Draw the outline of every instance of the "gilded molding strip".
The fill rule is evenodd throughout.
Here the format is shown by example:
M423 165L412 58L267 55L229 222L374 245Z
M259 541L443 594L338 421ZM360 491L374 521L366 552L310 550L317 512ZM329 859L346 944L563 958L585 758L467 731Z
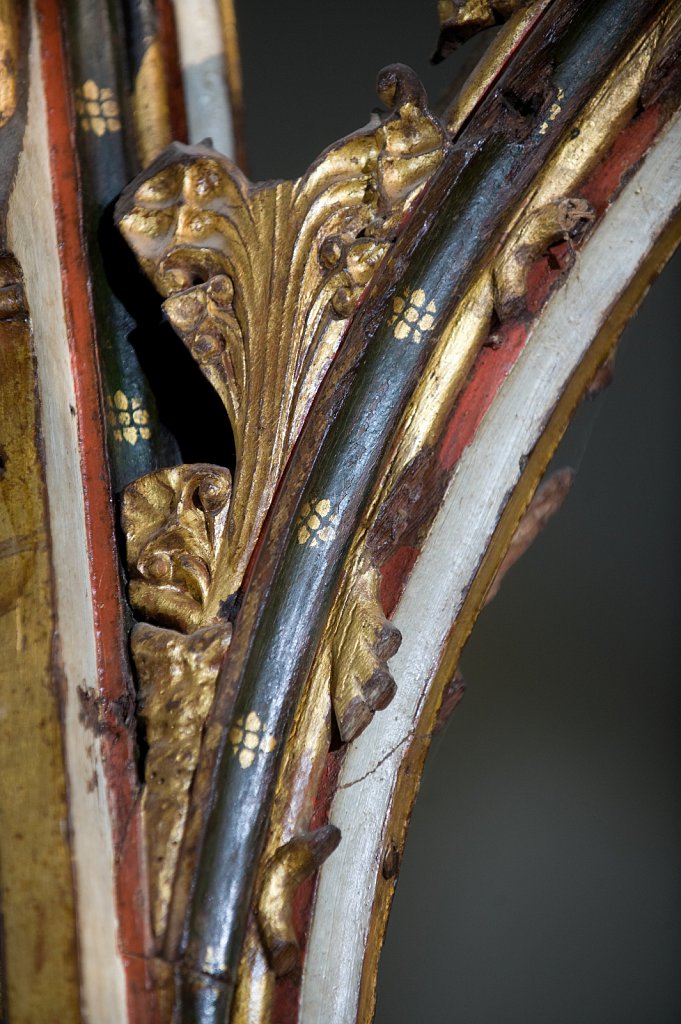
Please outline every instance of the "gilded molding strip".
M516 50L541 16L544 11L553 0L533 0L526 6L522 6L499 30L489 44L480 61L473 69L453 101L448 106L443 115L443 119L451 135L456 135L507 65Z
M532 0L438 0L438 12L441 28L437 47L433 59L434 64L443 60L469 38L481 31L500 24L531 5Z
M0 1003L14 1024L32 1024L53 1014L74 1023L80 1020L76 919L70 845L64 825L68 818L60 700L55 682L61 670L58 651L53 642L56 600L51 565L51 545L33 341L19 266L11 257L0 258L0 587L0 778L0 892L2 965Z
M220 11L223 34L226 72L229 93L233 127L235 154L235 161L244 172L248 174L248 158L246 134L246 121L244 105L243 84L239 38L235 4L235 0L220 0Z
M166 78L158 28L158 18L154 0L123 0L126 23L129 87L137 153L140 166L147 166L172 140Z

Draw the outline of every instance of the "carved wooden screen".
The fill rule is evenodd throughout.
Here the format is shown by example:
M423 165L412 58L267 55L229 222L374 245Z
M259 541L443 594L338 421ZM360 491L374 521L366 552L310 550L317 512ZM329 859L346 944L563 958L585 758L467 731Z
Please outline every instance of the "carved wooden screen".
M228 0L33 1L0 4L3 253L0 429L2 696L0 777L3 1013L8 1021L352 1021L372 1018L378 959L412 804L433 730L460 699L457 658L487 595L566 492L565 477L536 487L582 394L599 383L622 328L677 242L681 149L677 54L681 4L644 0L442 0L438 60L482 29L502 25L462 86L436 111L410 68L389 64L376 78L381 114L325 150L296 180L253 183L225 150L235 128L235 156L244 164L243 117L234 13Z

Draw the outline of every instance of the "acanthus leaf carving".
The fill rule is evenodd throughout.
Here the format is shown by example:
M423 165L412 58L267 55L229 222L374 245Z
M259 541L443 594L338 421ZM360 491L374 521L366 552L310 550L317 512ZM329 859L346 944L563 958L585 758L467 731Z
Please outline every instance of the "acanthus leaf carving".
M145 723L148 748L143 799L145 826L149 851L149 873L154 933L158 936L163 935L177 859L187 813L189 790L198 758L203 724L212 704L218 672L231 639L232 625L228 623L207 626L188 635L140 622L133 630L131 645L138 674L141 715Z
M252 185L230 161L204 146L173 145L123 194L117 214L122 231L149 277L165 297L164 311L224 403L235 435L236 466L226 534L217 558L216 582L206 602L207 622L218 614L219 604L238 589L275 490L316 391L335 354L346 325L377 266L389 250L402 217L442 159L447 144L444 131L427 107L424 91L412 71L398 65L383 70L378 81L379 97L393 108L390 114L329 148L299 180Z
M135 627L132 651L144 689L149 738L166 757L175 742L176 719L158 711L154 689L164 694L176 676L182 680L183 699L190 699L190 653L195 644L208 661L214 682L232 631L224 618L237 593L277 486L317 390L335 354L347 324L377 268L390 249L406 212L442 160L449 142L441 124L428 108L423 88L409 68L393 64L378 75L378 94L390 111L326 150L300 179L253 184L227 159L206 146L171 145L125 192L117 205L117 221L141 266L163 296L166 315L222 401L235 434L235 472L203 464L159 470L128 486L121 506L130 575L129 597L136 613L159 625ZM343 739L356 735L392 696L395 687L385 663L400 641L379 609L376 570L362 563L357 578L349 577L345 603L331 652L331 687ZM162 792L146 799L151 874L162 866L163 879L154 896L155 934L162 939L178 846L183 831L191 770L181 785L175 810ZM205 686L195 710L195 724L207 714ZM206 630L219 629L209 651L205 649ZM163 854L171 836L171 856ZM358 602L349 608L353 588ZM148 768L156 756L150 747Z

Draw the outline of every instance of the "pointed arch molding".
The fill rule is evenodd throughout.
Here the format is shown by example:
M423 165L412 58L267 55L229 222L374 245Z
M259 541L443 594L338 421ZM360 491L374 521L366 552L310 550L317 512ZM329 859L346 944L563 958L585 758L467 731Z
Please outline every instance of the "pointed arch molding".
M133 605L151 621L132 634L147 719L159 756L172 755L174 729L188 747L183 777L159 768L150 748L147 823L154 835L174 836L158 854L156 941L168 996L187 1018L209 1024L232 1008L233 1019L267 1019L273 1002L302 995L301 1013L308 1014L321 980L309 946L301 990L274 977L299 972L302 956L293 922L304 879L337 844L336 833L317 833L361 777L345 774L369 734L388 736L399 705L393 667L401 665L399 624L389 618L423 548L446 492L498 400L484 373L495 373L496 386L529 359L553 290L580 270L575 250L601 236L607 204L668 119L675 100L659 67L678 26L673 4L625 6L611 0L588 11L563 1L520 13L528 33L454 138L429 109L414 74L396 65L379 75L379 93L389 112L329 149L299 181L253 186L234 166L204 146L171 148L131 184L118 205L117 218L142 267L164 296L168 317L224 402L236 434L235 476L205 464L158 471L128 486L123 502ZM178 705L189 710L193 689L202 709L171 723L153 692L167 658L182 666ZM192 685L191 654L207 628L228 653L201 688ZM591 180L629 125L634 126L627 158L613 161L605 194ZM341 836L339 850L322 869L320 899L333 869L355 854ZM541 425L553 412L546 387L528 405ZM336 805L323 783L345 759ZM479 509L477 565L490 544ZM477 390L488 405L466 408L464 396ZM513 490L529 455L524 450L515 459ZM570 370L554 367L559 400ZM398 759L392 746L367 777ZM327 757L334 728L342 743L338 756ZM379 935L383 909L365 921ZM626 288L625 278L608 281L613 294Z
M1 791L0 1005L20 1024L53 1013L68 1021L266 1024L273 1020L333 1024L371 1020L378 958L411 808L430 738L462 645L551 453L582 394L678 238L681 167L678 74L681 0L509 0L442 3L441 55L480 26L508 20L454 102L436 115L412 70L392 64L377 77L383 112L326 150L297 180L255 183L207 143L170 145L122 192L115 213L121 233L163 301L165 316L225 407L234 434L236 466L143 462L114 504L104 443L107 422L116 442L140 453L154 415L137 394L103 388L97 354L98 304L89 267L98 232L85 232L72 117L84 111L84 83L70 83L59 5L49 0L0 3L0 45L9 55L0 72L0 131L9 163L0 198L0 360L21 401L0 406L0 559L14 571L0 582L4 706L0 722L3 773L21 792L29 825L15 846L23 808ZM28 885L31 863L44 863L25 928L16 894ZM133 623L129 646L117 546L121 535ZM106 103L118 150L127 127L95 81L98 109Z

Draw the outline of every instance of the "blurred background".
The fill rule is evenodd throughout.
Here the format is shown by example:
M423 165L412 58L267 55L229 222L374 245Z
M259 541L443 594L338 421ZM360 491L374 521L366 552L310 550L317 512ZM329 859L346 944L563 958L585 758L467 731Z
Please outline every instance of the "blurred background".
M578 469L565 506L506 579L499 595L481 616L462 658L467 693L448 725L433 743L408 838L379 977L376 1024L679 1024L681 1017L681 694L680 508L681 258L679 253L654 286L620 344L614 382L600 398L583 403L554 462ZM298 176L329 143L364 124L376 103L373 82L383 64L401 60L415 68L435 102L476 55L480 43L434 68L427 62L437 37L436 0L347 0L342 4L298 0L270 10L244 0L237 3L242 43L252 179Z

